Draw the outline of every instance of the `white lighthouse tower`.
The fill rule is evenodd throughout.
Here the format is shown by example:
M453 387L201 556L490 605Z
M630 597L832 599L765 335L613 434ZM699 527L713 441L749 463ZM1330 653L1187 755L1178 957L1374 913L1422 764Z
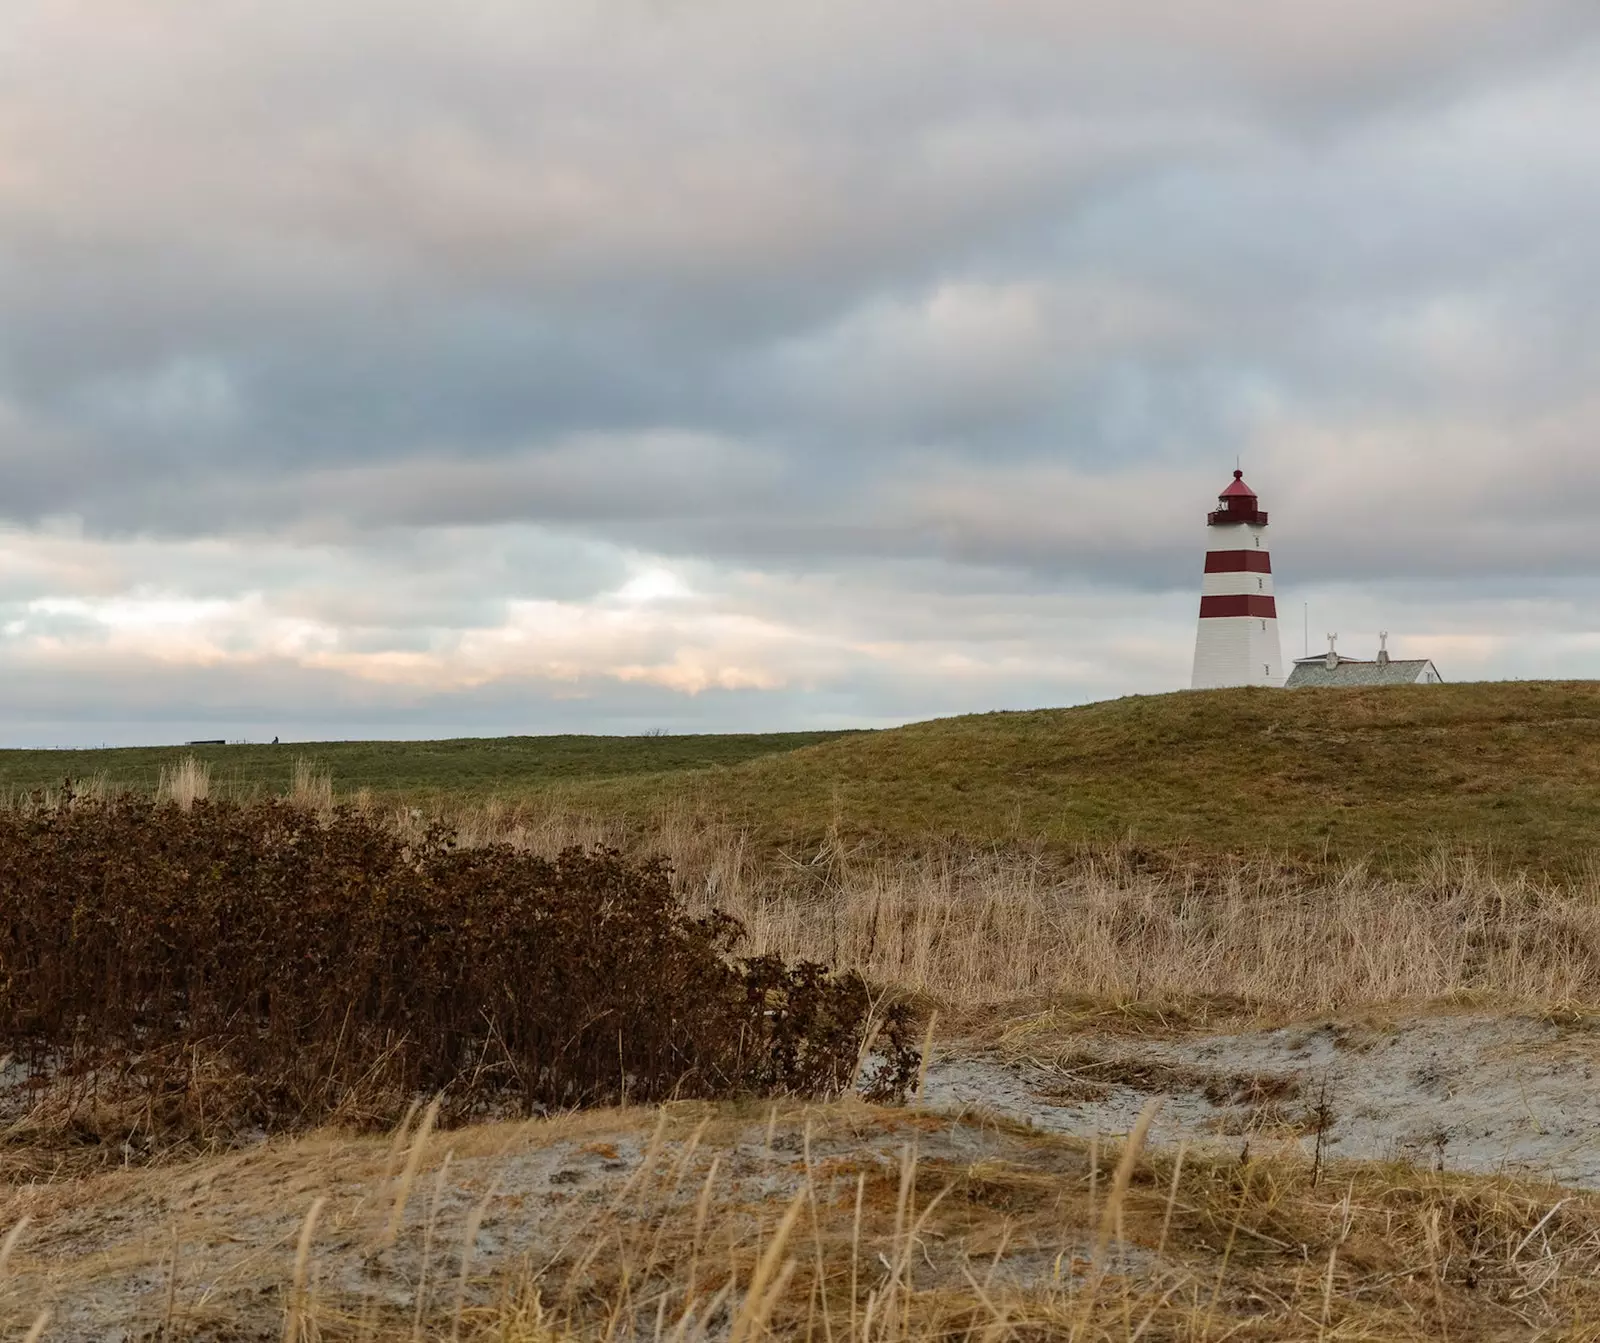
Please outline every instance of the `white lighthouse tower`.
M1208 515L1208 540L1191 686L1197 689L1245 685L1282 686L1283 676L1270 559L1266 541L1268 514L1260 509L1257 496L1242 479L1242 471L1236 470L1231 484L1219 496L1220 507Z

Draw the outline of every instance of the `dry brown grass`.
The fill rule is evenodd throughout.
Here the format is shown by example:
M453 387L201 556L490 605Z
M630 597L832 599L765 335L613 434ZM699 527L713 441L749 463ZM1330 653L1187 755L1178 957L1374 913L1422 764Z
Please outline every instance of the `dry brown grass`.
M2 1212L8 1226L30 1216L6 1267L0 1319L15 1334L50 1307L62 1339L96 1338L92 1319L153 1331L146 1336L398 1340L805 1339L812 1343L907 1343L911 1340L1382 1340L1600 1337L1600 1318L1600 1198L1545 1187L1371 1165L1313 1174L1304 1160L1187 1154L1052 1138L1014 1127L843 1103L765 1113L723 1107L598 1113L526 1125L430 1135L423 1124L392 1141L313 1139L175 1171L131 1172L9 1192Z
M187 812L195 802L206 799L211 793L211 765L189 754L173 767L162 767L156 793L157 802L170 802Z
M1401 878L1362 862L1328 867L1245 860L1178 863L1133 847L1108 847L1066 855L1020 844L986 851L955 843L888 857L830 840L812 852L770 854L735 829L681 808L665 808L646 831L552 809L493 806L464 810L452 818L465 844L500 842L547 852L571 842L665 854L690 901L731 912L747 926L753 949L860 970L868 978L955 1008L1032 1010L1053 1004L1171 1023L1227 1018L1286 1017L1367 1007L1452 1001L1544 1010L1600 1004L1600 871L1592 867L1566 878L1496 870L1470 853L1438 852ZM404 810L392 813L395 826L417 829L423 818Z
M752 952L821 961L956 1009L1034 1011L1053 1006L1167 1023L1297 1015L1443 1000L1551 1011L1600 1004L1600 868L1590 864L1561 876L1499 869L1472 853L1440 851L1397 870L1391 863L1297 864L1269 859L1184 861L1129 845L1062 851L1019 842L988 850L953 841L888 853L831 836L804 852L765 849L736 827L683 803L661 806L646 823L572 812L555 803L490 803L445 813L466 847L497 843L549 855L569 845L605 845L636 856L662 854L672 863L678 888L699 908L721 908L745 923ZM327 769L300 758L287 796L325 816L337 800L379 814L370 794L339 798ZM189 759L164 780L164 796L184 807L212 791L205 766ZM401 833L420 836L432 817L412 807L382 811ZM104 795L104 782L78 792Z
M325 814L332 811L335 801L335 797L331 772L314 760L303 756L295 758L288 797L295 804L317 812Z
M529 1343L623 1339L907 1343L928 1341L1341 1340L1600 1339L1600 1194L1379 1163L1320 1166L1254 1136L1255 1151L1158 1151L1054 1137L984 1117L878 1110L847 1100L824 1106L673 1105L438 1133L416 1116L390 1141L328 1135L172 1166L66 1177L58 1155L10 1151L0 1204L0 1254L0 1327L19 1337L49 1308L45 1339L90 1340L129 1324L151 1337ZM452 816L465 845L501 842L544 853L578 843L667 856L683 893L744 920L756 950L827 961L936 1004L954 1021L1028 1018L1018 1029L1067 1029L1085 1016L1147 1027L1445 1002L1583 1012L1600 1003L1600 872L1551 879L1495 870L1471 856L1442 854L1400 879L1365 864L1300 867L1267 861L1182 864L1125 847L1073 853L944 844L890 857L831 838L812 851L771 854L718 820L668 806L646 828L539 807L490 804ZM336 798L326 775L307 764L292 787L300 804L324 813ZM429 818L405 808L386 813L394 829L419 834Z

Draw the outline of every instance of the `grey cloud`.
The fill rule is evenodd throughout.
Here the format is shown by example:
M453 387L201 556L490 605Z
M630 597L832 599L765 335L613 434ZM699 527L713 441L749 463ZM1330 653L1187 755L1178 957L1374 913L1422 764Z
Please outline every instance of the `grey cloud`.
M0 736L22 745L185 740L201 736L302 739L375 735L405 737L512 732L772 729L774 722L806 727L890 724L974 707L1021 707L1168 685L1178 661L1147 636L1152 624L1143 613L1130 619L1106 593L1051 594L1043 607L1006 590L1003 580L952 598L927 595L922 585L930 575L902 572L890 584L808 580L761 593L758 585L712 593L722 611L768 612L775 602L801 627L831 628L845 654L810 663L803 648L793 660L787 683L772 689L730 691L712 686L690 697L659 685L607 676L546 677L516 673L457 688L363 681L287 659L258 656L227 666L172 665L119 650L98 649L66 659L0 645L0 663L10 688ZM1074 631L1087 617L1097 628L1093 640L1078 640ZM112 678L119 689L107 702L103 687Z
M1549 583L1600 571L1592 395L1600 354L1589 298L1600 212L1588 127L1600 109L1600 20L1586 0L1366 0L1342 6L1161 0L796 6L476 3L448 8L358 0L331 10L224 0L196 13L23 0L0 26L0 505L29 541L0 580L0 606L13 613L42 595L259 593L276 614L341 631L348 651L416 653L502 621L516 600L596 601L656 556L733 602L741 572L775 582L747 611L816 627L794 579L845 576L885 625L897 609L936 609L984 646L1008 591L1021 628L1058 593L1092 585L1184 622L1203 512L1239 451L1274 512L1280 569L1304 585L1513 575ZM1087 665L1067 674L1083 694L1117 678ZM1133 682L1155 674L1127 647L1116 654ZM969 589L988 597L948 608L935 598Z

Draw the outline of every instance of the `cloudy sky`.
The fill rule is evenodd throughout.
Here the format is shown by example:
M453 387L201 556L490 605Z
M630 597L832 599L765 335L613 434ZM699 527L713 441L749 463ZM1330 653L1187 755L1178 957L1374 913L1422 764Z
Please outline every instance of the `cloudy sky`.
M1358 655L1387 627L1397 652L1433 655L1447 679L1600 674L1600 20L1594 0L1047 0L752 3L747 0L206 0L7 0L0 15L0 744L867 726L984 708L1062 704L1187 684L1205 511L1239 458L1270 512L1286 656L1332 629Z

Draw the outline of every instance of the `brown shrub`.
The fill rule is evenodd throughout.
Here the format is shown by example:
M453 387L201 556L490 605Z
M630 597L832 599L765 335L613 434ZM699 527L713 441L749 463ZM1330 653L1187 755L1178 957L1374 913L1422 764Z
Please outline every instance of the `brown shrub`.
M320 816L277 800L240 804L194 800L188 809L123 798L0 812L0 1044L50 1086L68 1123L136 1102L151 1130L220 1137L246 1126L276 1129L332 1119L390 1121L419 1093L444 1093L448 1116L695 1096L838 1092L852 1085L871 1025L872 1000L861 977L767 958L735 959L742 926L720 912L696 918L675 897L664 862L630 862L614 851L568 849L552 860L498 844L462 851L440 827L409 841L348 808ZM917 1070L907 1010L881 1013L880 1066L869 1084L880 1094L902 1093Z

